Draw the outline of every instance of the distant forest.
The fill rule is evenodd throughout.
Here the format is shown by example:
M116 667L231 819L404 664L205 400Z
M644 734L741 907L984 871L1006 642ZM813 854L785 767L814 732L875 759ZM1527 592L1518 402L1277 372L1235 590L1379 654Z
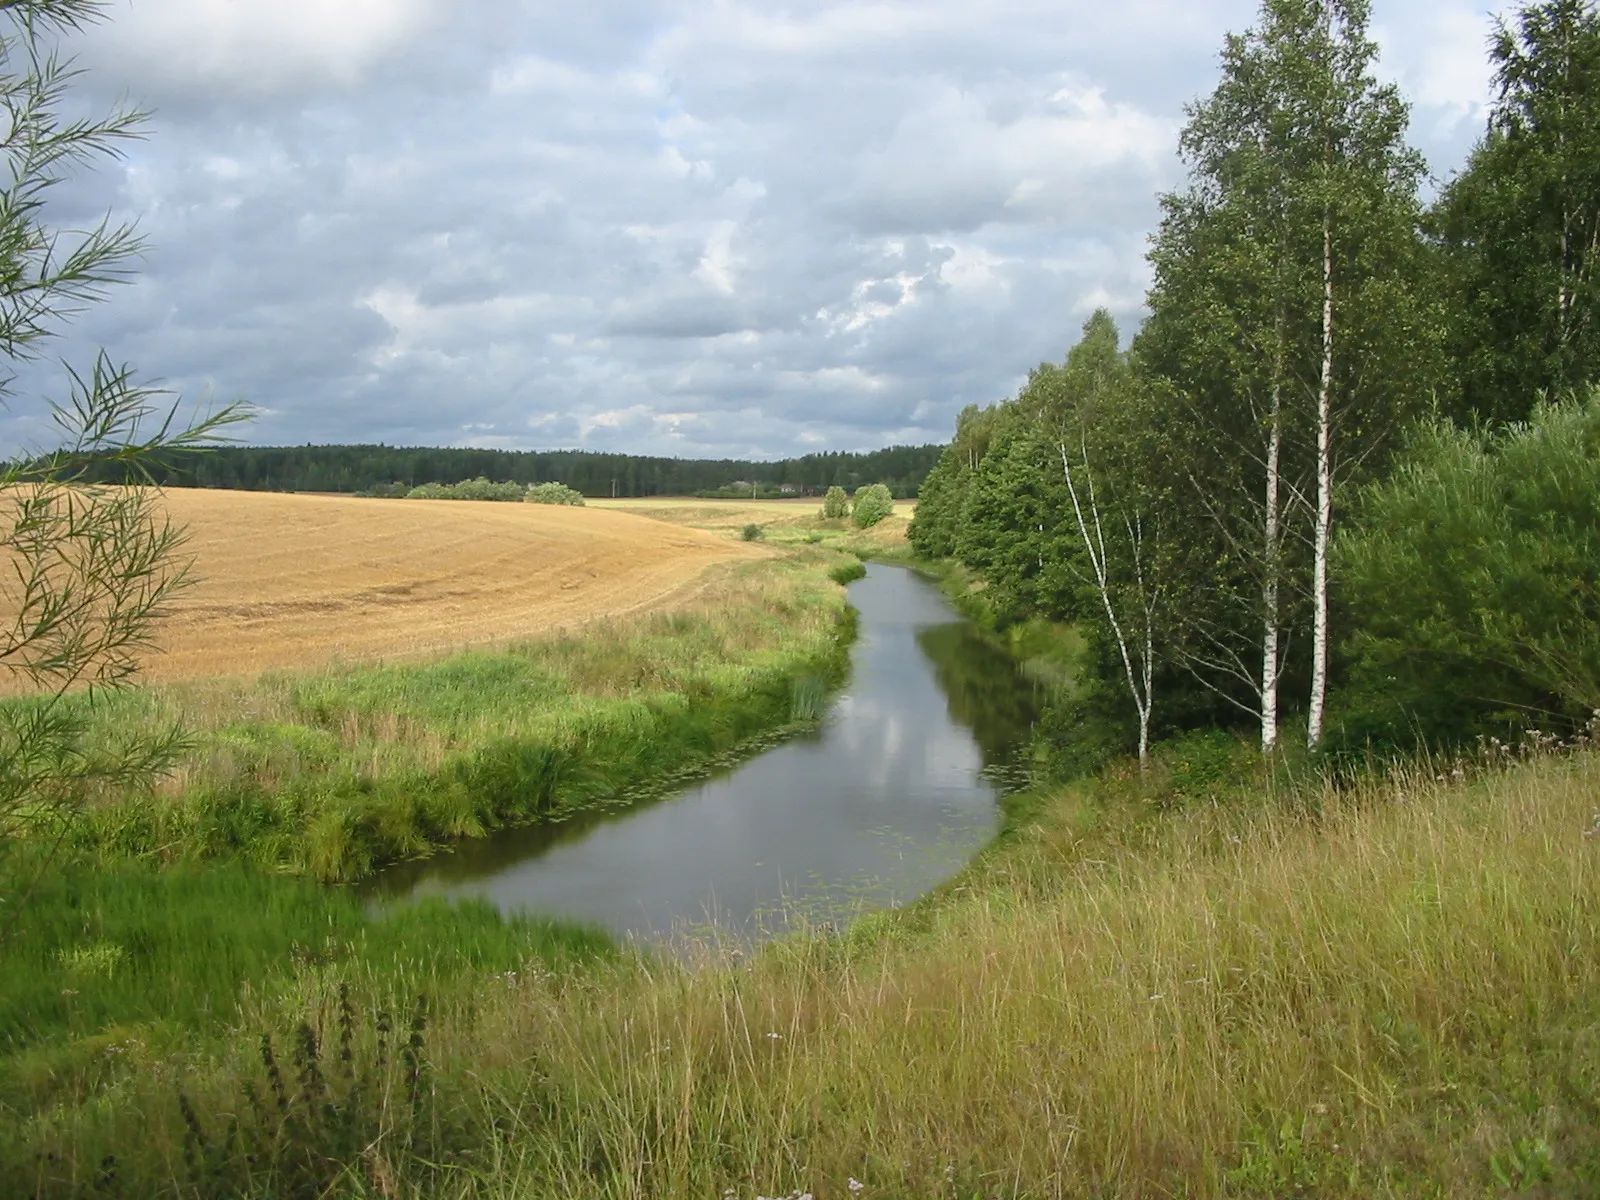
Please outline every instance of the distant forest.
M723 491L742 484L769 495L780 489L793 494L820 494L834 484L849 489L884 482L897 498L913 498L944 447L936 445L891 447L868 453L828 452L768 462L663 458L579 451L528 452L490 449L388 447L383 445L310 445L291 447L228 446L176 455L155 473L155 482L168 486L256 490L386 494L394 485L451 484L479 477L525 484L560 482L590 497L684 495Z

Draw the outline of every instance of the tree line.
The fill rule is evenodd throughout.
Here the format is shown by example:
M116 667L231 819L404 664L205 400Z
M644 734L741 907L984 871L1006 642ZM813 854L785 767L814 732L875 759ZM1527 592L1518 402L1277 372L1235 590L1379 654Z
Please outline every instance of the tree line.
M687 495L727 490L729 494L822 494L829 486L858 487L883 481L898 498L914 497L942 450L940 445L890 447L867 453L827 452L774 461L700 460L577 451L523 451L463 448L408 448L379 445L229 446L171 455L152 468L154 481L165 486L402 495L413 488L434 484L450 486L479 478L524 485L559 482L589 497Z
M1464 167L1425 205L1426 163L1407 141L1409 107L1395 86L1378 81L1366 0L1263 0L1255 26L1225 39L1216 89L1190 106L1179 144L1188 178L1165 197L1150 255L1149 317L1124 351L1110 314L1095 312L1063 362L1039 365L1012 400L966 411L924 487L910 536L921 555L957 560L984 582L983 599L999 623L1039 616L1079 621L1091 640L1091 666L1061 732L1070 754L1126 744L1144 756L1153 737L1209 725L1249 725L1270 754L1290 729L1312 749L1352 752L1584 725L1600 710L1600 569L1593 520L1600 494L1600 343L1594 271L1600 252L1600 18L1589 0L1530 2L1492 29L1495 98L1487 126Z

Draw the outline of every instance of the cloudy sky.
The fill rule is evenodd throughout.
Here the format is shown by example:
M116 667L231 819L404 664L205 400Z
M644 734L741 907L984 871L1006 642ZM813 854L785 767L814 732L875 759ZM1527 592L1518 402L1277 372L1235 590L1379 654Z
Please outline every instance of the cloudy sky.
M1031 364L1061 357L1094 306L1110 305L1128 334L1140 318L1156 193L1181 179L1174 151L1184 103L1213 86L1222 35L1251 23L1248 0L921 0L874 2L719 0L113 0L110 22L77 42L87 99L104 106L123 94L156 110L147 137L124 162L72 183L59 212L136 218L150 245L138 281L80 320L53 350L78 362L98 345L193 400L245 398L261 411L246 437L256 443L373 441L764 457L945 439L961 406L1008 395ZM1440 178L1455 170L1483 123L1489 10L1470 0L1376 0L1375 21L1385 72L1414 102L1413 137ZM0 419L5 441L30 438L37 407L19 398Z

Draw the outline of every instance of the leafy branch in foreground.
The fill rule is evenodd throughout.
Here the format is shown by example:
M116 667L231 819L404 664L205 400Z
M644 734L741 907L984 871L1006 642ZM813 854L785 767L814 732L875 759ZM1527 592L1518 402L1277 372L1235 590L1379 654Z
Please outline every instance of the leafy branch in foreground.
M87 736L99 694L128 682L151 641L155 622L188 576L178 557L184 535L160 511L157 492L147 484L168 453L202 446L248 414L237 404L185 424L161 392L137 385L131 371L100 354L87 374L71 370L68 400L51 405L58 446L44 453L18 454L0 468L0 691L19 697L0 706L0 868L23 837L49 848L34 869L43 870L82 805L104 791L146 784L173 761L185 742L175 729L89 744ZM14 0L0 4L0 109L5 116L0 161L0 351L14 364L32 360L61 324L128 276L141 243L132 227L106 218L87 230L62 230L47 222L46 200L72 170L102 158L117 158L126 141L137 136L144 114L124 108L100 119L66 118L60 113L79 71L58 50L57 39L99 18L102 6L94 0ZM15 372L0 372L0 403L14 395Z

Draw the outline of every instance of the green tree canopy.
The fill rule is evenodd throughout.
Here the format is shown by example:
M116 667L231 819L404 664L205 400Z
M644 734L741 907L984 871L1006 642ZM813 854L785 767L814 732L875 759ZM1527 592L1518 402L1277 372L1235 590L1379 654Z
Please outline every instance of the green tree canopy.
M1462 172L1446 188L1430 219L1444 252L1452 314L1450 347L1460 378L1460 416L1508 422L1525 418L1538 396L1572 393L1600 380L1599 262L1600 250L1600 16L1591 0L1547 0L1522 6L1509 23L1500 22L1490 48L1497 92L1487 129Z

